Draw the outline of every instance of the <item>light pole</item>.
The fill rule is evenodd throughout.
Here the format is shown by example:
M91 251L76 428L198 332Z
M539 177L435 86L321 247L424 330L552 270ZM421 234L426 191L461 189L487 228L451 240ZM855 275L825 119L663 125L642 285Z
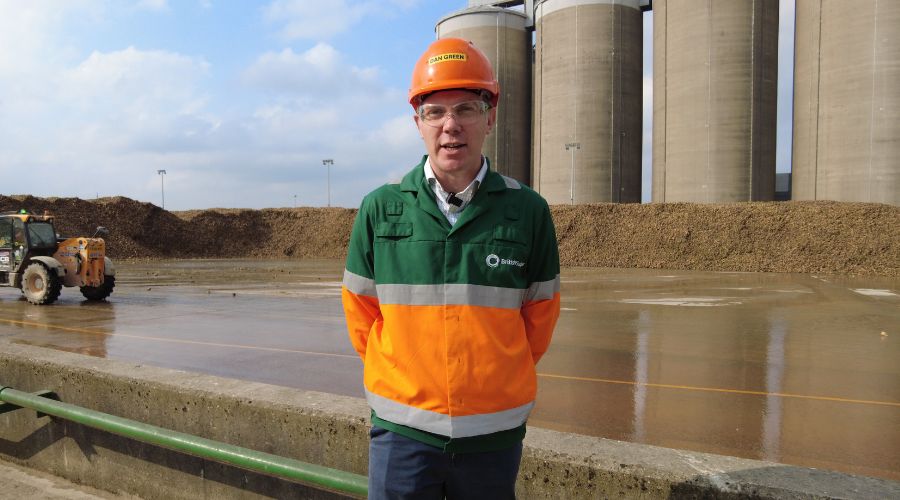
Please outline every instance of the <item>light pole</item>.
M574 189L575 167L575 150L580 149L580 142L574 142L565 144L565 148L567 151L571 150L571 154L572 158L571 162L570 181L570 204L574 205Z
M293 195L294 203L294 208L297 208L297 194Z
M157 170L157 172L160 176L161 180L161 186L162 204L161 208L165 208L164 186L164 177L166 173L167 173L165 169L161 169Z
M334 163L333 159L325 159L321 161L327 169L327 184L328 202L327 206L330 207L330 169Z

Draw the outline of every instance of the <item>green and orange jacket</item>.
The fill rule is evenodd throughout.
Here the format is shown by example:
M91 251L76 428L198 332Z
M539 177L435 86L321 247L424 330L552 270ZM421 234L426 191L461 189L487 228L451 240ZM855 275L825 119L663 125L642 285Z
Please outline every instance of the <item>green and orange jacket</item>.
M546 201L526 186L490 170L476 194L452 228L439 209L423 172L424 160L398 183L385 185L364 197L352 231L341 293L351 342L364 362L364 383L368 402L378 421L453 439L492 435L520 428L524 435L524 424L534 404L537 386L535 365L547 349L559 314L559 257L554 227Z

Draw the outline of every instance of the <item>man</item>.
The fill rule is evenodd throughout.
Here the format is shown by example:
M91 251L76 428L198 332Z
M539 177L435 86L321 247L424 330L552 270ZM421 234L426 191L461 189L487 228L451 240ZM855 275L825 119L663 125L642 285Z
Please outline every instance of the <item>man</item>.
M350 339L363 360L365 391L372 413L369 471L369 498L513 498L526 422L536 395L536 364L547 348L559 313L559 263L555 232L547 203L534 191L491 170L480 149L495 122L499 88L488 59L470 43L460 39L440 39L427 48L414 69L409 100L416 112L414 119L429 154L398 183L382 186L364 198L352 230L342 292Z

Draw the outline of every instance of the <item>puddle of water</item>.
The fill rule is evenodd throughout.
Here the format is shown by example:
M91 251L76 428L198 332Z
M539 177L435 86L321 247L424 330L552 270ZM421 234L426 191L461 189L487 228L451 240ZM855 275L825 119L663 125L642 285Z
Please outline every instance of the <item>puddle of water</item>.
M542 374L538 404L531 421L551 428L637 442L845 471L900 480L900 335L891 335L900 328L900 297L881 293L899 289L897 278L812 277L807 275L698 272L679 273L677 281L651 270L579 269L563 271L581 281L562 286L563 307L578 308L561 316L552 346L538 367ZM879 291L863 295L860 290Z
M870 289L863 288L859 289L852 289L857 293L868 296L885 297L896 297L899 295L889 290L877 289Z
M728 298L702 297L684 297L680 298L675 298L655 299L651 298L641 299L624 299L619 302L630 304L659 305L668 306L705 307L711 307L735 305L741 304L741 301L733 301Z

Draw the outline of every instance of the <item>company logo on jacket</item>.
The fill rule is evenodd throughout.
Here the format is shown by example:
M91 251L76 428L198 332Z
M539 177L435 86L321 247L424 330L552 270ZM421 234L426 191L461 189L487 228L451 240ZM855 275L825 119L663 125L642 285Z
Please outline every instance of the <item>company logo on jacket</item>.
M503 259L499 257L495 254L489 254L485 260L487 265L491 268L495 268L501 265L509 265L518 267L522 267L526 264L517 260L509 259Z

